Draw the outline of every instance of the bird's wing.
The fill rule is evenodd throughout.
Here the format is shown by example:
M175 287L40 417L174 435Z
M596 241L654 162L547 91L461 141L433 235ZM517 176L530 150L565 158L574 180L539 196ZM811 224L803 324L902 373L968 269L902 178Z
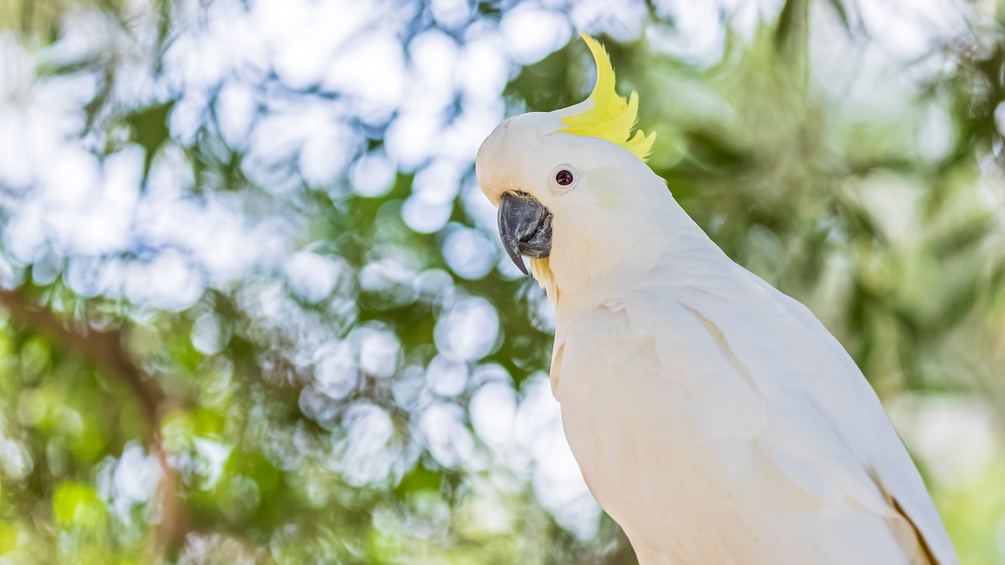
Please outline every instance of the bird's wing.
M885 413L875 393L845 349L808 308L768 284L749 272L749 277L777 304L781 306L812 339L813 350L824 352L833 360L821 377L804 389L807 396L830 421L834 422L837 430L850 445L869 445L874 449L862 453L861 460L896 510L910 521L934 562L944 565L958 562L951 542L937 510L928 494L922 478ZM844 409L843 403L857 403L865 409L861 415Z
M916 539L903 540L904 531L893 532L907 552L920 544L921 559L942 565L958 563L949 538L917 470L870 385L845 350L808 309L730 261L711 262L697 255L693 264L682 264L679 256L672 266L656 267L644 279L658 281L675 280L675 284L642 285L608 306L624 309L640 333L655 336L658 353L672 373L700 378L722 378L721 370L711 370L710 359L728 360L733 378L745 381L750 398L763 399L767 416L757 444L791 481L824 498L847 497L893 524L904 525L899 518L904 517L916 533Z

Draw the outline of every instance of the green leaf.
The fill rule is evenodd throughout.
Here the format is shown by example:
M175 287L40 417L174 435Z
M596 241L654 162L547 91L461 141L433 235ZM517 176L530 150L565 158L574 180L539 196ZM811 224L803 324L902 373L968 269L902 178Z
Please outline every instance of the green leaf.
M95 528L104 526L107 522L107 509L104 503L98 496L95 488L83 483L68 481L57 486L53 499L53 510L58 524L64 527L74 527Z
M402 480L395 489L396 496L401 496L422 491L437 491L440 489L443 477L441 472L431 470L420 463L411 472L404 476Z
M11 524L5 521L0 521L0 556L17 548L17 531L13 524Z
M144 148L145 152L142 187L145 188L152 162L157 152L169 138L170 132L168 124L168 117L175 104L174 99L164 103L148 106L127 115L125 120L130 129L130 140Z

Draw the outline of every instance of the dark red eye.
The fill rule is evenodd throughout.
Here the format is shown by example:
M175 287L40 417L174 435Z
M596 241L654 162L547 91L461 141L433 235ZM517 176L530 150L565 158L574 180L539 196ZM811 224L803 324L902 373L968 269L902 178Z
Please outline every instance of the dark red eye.
M556 173L556 181L559 185L566 186L571 184L574 179L572 174L569 170L562 169Z

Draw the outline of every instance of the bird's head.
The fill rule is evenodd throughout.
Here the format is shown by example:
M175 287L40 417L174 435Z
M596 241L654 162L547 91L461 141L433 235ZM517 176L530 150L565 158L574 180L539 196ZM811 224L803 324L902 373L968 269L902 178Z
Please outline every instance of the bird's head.
M481 190L498 209L499 234L510 257L525 274L527 270L521 256L529 256L532 272L554 302L567 288L638 259L640 247L652 242L649 232L663 228L667 204L672 201L665 184L645 163L656 136L635 130L639 99L634 91L627 100L616 93L614 72L605 49L590 36L582 34L598 66L596 86L588 99L571 107L545 113L537 112L511 117L496 127L480 147L475 167Z

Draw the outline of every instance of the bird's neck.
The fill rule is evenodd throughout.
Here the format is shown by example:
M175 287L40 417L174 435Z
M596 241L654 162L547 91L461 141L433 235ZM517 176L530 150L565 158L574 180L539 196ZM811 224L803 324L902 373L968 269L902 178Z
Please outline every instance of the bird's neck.
M665 198L649 203L644 210L612 224L628 227L581 232L555 227L556 238L549 259L532 261L533 275L545 289L557 310L568 312L596 307L636 284L645 282L647 273L657 266L672 262L676 254L692 253L697 249L714 245L705 234L667 193Z

